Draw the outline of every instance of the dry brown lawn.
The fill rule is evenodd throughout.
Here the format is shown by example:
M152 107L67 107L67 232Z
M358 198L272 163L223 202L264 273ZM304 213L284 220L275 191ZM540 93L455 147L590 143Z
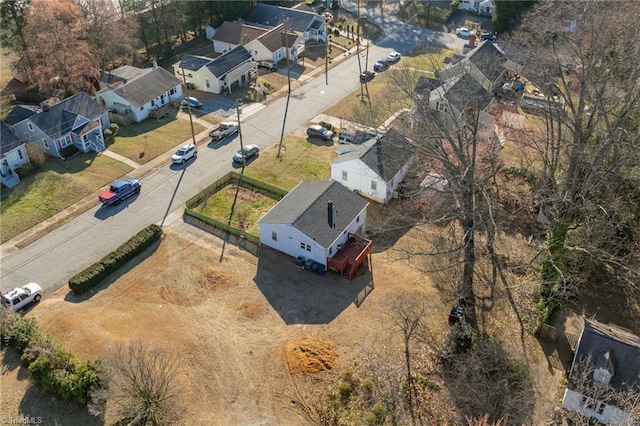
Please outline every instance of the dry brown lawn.
M361 366L363 353L384 347L397 348L398 337L389 310L389 301L398 295L410 292L428 305L427 324L433 336L442 336L448 327L446 320L453 298L446 284L452 278L445 273L424 274L417 259L399 260L397 250L374 253L371 264L351 282L331 273L319 276L297 268L288 256L263 248L258 258L227 244L221 260L222 241L180 222L168 229L161 244L134 268L113 282L107 283L88 300L76 300L65 288L46 298L27 315L37 318L48 332L80 357L100 358L118 343L141 339L150 346L167 349L175 353L181 361L175 376L181 390L176 406L181 414L179 424L189 425L270 424L302 425L311 423L303 407L313 406L313 395L325 388L328 379L338 377ZM560 374L550 375L543 353L533 338L521 334L517 319L502 286L497 286L479 294L486 302L481 315L481 324L506 339L510 347L526 356L538 377L540 412L545 414L553 401ZM28 385L27 373L14 361L1 378L0 417L21 416L28 412L43 416L46 424L111 424L118 419L110 404L104 422L91 417L83 408L53 404L51 399ZM435 230L416 230L397 236L396 250L413 246L436 234ZM510 261L515 264L528 254L525 244L517 238L502 236ZM445 389L436 394L444 405L451 404ZM528 283L513 281L513 291ZM372 291L365 297L365 286L374 286Z

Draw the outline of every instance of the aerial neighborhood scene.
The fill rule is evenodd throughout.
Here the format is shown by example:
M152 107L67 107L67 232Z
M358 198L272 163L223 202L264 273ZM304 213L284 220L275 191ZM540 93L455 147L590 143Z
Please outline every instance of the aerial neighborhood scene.
M640 2L529 0L296 0L211 1L167 0L2 0L0 35L0 421L7 424L88 425L640 425L640 25Z

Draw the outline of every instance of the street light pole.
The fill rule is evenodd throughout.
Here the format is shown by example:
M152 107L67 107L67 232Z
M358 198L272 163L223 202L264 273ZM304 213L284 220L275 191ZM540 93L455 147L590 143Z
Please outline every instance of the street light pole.
M193 123L191 107L190 102L187 101L189 119L190 121L190 125L193 144L196 145L195 135ZM184 61L185 60L181 59L180 64L181 74L182 72L183 81L185 88L185 92L188 90L184 68ZM180 102L182 103L182 99ZM186 95L185 98L187 97Z
M278 147L277 158L281 160L281 152L283 141L285 129L287 115L291 92L290 64L290 60L289 58L290 54L289 39L289 34L287 28L287 19L284 19L285 45L287 70L288 90L287 97L283 122L280 141Z

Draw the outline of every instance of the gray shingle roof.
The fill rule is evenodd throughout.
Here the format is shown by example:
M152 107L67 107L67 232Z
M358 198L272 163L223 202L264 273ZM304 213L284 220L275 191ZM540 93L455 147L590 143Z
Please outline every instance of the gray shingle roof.
M23 144L24 142L20 141L13 133L9 127L5 122L0 122L0 155L3 155Z
M118 68L108 71L101 71L100 81L105 83L110 84L121 81L125 83L129 81L133 80L153 70L150 68L139 68L129 65L125 65Z
M41 130L51 138L55 139L68 133L73 130L73 126L78 116L91 120L96 119L107 111L104 107L100 105L92 98L84 92L80 92L50 107L48 111L43 111L30 117L30 120Z
M197 71L208 64L213 61L213 58L198 56L187 54L183 54L181 61L179 62L179 66L187 70L193 71Z
M489 41L484 41L478 48L471 51L468 57L469 61L473 63L479 71L483 74L493 83L505 69L504 65L507 61L503 54L499 51L493 43Z
M33 106L23 105L16 105L13 109L5 118L4 122L12 126L36 114L41 111L41 108Z
M162 94L167 92L181 84L179 79L161 67L159 67L129 82L115 90L114 92L135 106L140 107L154 99Z
M283 25L278 26L273 28L266 33L259 37L258 40L271 52L275 52L283 46L282 38ZM288 36L295 40L297 36L293 35Z
M351 222L369 204L365 200L336 181L313 181L301 182L262 218L258 223L288 224L296 228L325 247L333 243ZM334 227L329 226L327 208L329 200L333 202L333 213Z
M611 386L617 389L624 389L624 385L631 385L640 386L640 338L629 331L613 325L601 323L597 321L585 319L584 328L576 349L574 367L579 364L580 360L590 357L595 366L599 359L609 351L615 360L615 372L610 382ZM572 368L569 379L569 388L573 383L575 370Z
M244 46L237 46L237 47L223 54L206 65L213 75L220 79L223 76L240 65L251 60L252 56Z
M211 40L229 43L237 45L241 44L245 44L253 40L258 38L266 32L267 30L260 28L247 25L243 25L238 23L225 21L218 28Z
M287 28L302 33L308 29L313 21L319 16L312 12L270 5L263 3L258 3L249 13L245 19L247 22L254 23L261 25L276 26L283 23L284 19L287 18Z
M428 93L432 90L434 90L444 84L441 80L424 77L420 77L418 82L414 90L415 93L421 95Z
M473 108L476 110L483 110L488 106L492 99L491 94L484 89L472 76L465 72L446 92L445 97L461 114L468 108Z
M363 154L359 157L368 167L379 175L384 181L389 182L397 173L409 160L415 153L415 152L404 136L392 128L381 138Z

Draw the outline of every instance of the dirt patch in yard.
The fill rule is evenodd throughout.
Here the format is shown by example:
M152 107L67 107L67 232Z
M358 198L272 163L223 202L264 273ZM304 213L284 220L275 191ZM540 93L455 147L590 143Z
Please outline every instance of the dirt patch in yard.
M305 337L292 340L286 346L284 353L284 359L292 372L301 373L317 373L326 370L330 370L336 365L337 355L335 345L331 342L325 340Z

